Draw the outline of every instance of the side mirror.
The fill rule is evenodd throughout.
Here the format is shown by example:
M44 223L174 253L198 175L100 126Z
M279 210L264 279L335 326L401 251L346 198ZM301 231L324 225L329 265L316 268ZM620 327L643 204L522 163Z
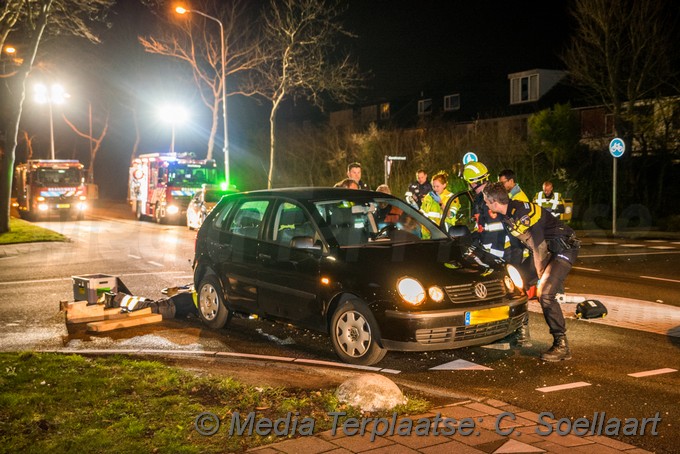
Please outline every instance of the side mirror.
M291 243L291 247L301 249L314 249L319 250L321 249L320 245L315 245L313 237L305 236L297 236L292 238Z
M471 234L470 230L469 230L468 226L464 225L457 225L449 227L448 232L447 232L450 237L455 238L464 237Z

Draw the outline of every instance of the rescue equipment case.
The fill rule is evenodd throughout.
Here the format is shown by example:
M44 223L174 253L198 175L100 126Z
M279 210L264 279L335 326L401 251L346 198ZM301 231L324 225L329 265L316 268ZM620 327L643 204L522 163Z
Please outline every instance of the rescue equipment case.
M585 301L578 303L575 312L577 318L582 319L580 318L586 319L603 318L607 315L608 311L604 304L598 300L585 300Z

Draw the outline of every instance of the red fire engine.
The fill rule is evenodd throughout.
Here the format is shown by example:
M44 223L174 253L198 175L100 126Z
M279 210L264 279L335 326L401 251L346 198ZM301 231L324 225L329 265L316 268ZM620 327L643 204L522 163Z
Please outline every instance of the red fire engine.
M87 193L83 168L83 164L76 160L30 160L26 163L18 165L15 169L14 184L14 193L18 210L23 217L32 218L47 217L52 214L58 214L63 221L71 216L82 219L87 208Z
M211 160L197 160L190 156L170 153L153 153L141 155L133 160L129 172L128 199L138 220L147 217L155 219L158 223L165 222L180 223L184 222L187 207L195 192L199 191L203 184L217 184L220 175L215 162Z

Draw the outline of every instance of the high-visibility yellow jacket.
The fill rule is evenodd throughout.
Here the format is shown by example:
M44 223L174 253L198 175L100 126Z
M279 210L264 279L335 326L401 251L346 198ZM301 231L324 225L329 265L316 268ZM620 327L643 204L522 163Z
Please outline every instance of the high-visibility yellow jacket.
M431 192L424 197L421 207L421 212L439 226L443 213L443 209L453 194L445 189L439 196L440 202L436 201ZM445 223L450 226L455 226L458 213L461 207L460 202L456 199L450 204L448 213L446 216ZM423 238L429 238L429 232L423 232Z

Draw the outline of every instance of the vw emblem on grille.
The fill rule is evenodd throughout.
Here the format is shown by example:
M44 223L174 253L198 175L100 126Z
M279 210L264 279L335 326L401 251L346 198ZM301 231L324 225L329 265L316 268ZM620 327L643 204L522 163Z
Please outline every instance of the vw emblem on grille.
M486 298L488 293L486 286L482 283L477 283L474 288L475 295L479 298L482 299Z

